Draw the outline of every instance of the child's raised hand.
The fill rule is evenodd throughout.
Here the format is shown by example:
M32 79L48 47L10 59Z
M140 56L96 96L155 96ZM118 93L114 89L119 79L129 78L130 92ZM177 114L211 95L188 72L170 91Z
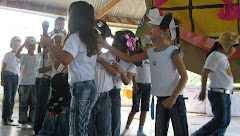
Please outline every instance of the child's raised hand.
M50 37L42 35L41 36L40 43L41 47L46 47L50 45L51 44L53 44L53 42L52 42Z
M176 100L175 98L174 100L174 98L170 96L171 97L166 98L162 103L162 104L166 109L170 110L174 104Z

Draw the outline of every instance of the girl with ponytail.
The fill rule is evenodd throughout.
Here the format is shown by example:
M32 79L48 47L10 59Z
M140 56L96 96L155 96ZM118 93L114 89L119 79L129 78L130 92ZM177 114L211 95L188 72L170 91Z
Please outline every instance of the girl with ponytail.
M151 90L151 94L158 97L158 102L157 102L155 134L157 136L162 136L167 135L169 121L171 117L171 119L174 131L174 135L184 136L188 136L188 128L186 112L185 104L182 93L188 79L185 66L182 59L183 53L180 49L179 42L179 28L177 20L169 13L165 15L157 17L151 20L148 24L151 28L151 34L150 39L158 46L150 48L146 51L141 53L130 56L122 53L106 43L104 40L104 47L108 49L117 56L122 59L128 62L136 62L144 60L149 59L150 63L151 77L151 81L152 85ZM171 45L171 41L176 40L179 47L174 46L176 45Z

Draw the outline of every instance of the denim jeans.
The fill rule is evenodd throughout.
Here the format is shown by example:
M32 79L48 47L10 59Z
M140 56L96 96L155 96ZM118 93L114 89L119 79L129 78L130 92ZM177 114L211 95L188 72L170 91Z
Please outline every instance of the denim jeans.
M50 119L51 117L49 113L50 112L46 112L42 127L40 131L38 132L38 136L52 136L50 135L59 136L68 136L69 134L69 115L70 111L69 110L70 106L70 102L69 102L63 111L58 115L54 116L54 118Z
M2 111L2 118L5 119L10 119L12 118L14 103L15 105L15 98L18 85L18 75L11 72L5 71L4 78L5 83L4 90L3 104Z
M35 85L36 94L37 98L37 106L39 106L40 96L39 98L40 88L41 82L41 78L36 78Z
M88 126L88 135L91 136L112 136L111 129L111 118L112 120L111 113L111 99L109 95L109 92L104 92L106 93L100 93L98 99L91 112L91 115Z
M36 135L41 129L42 125L42 124L44 120L47 109L47 104L49 100L50 90L50 80L45 78L42 78L41 80L39 92L39 101L37 109L36 122L35 120L34 129Z
M174 136L188 136L188 128L186 112L185 103L182 95L179 95L175 103L171 109L169 110L165 109L162 104L162 103L167 97L158 97L156 112L155 129L155 135L158 136L167 136L168 129L169 125L169 120L171 119L172 124L174 132Z
M90 81L85 81L74 83L71 87L71 94L70 113L70 120L69 125L70 129L69 134L71 136L87 136L88 134L88 130L87 128L89 121L91 111L97 100L98 96L98 95L95 84L93 80L88 80Z
M149 83L144 84L140 83L137 83L139 88L139 90L135 93L133 93L132 103L133 101L132 110L133 112L137 112L139 111L140 99L141 101L141 111L149 111L149 106L150 96L151 84Z
M21 124L32 123L34 123L35 116L37 108L36 92L35 87L34 85L19 85L19 117L19 121L17 121ZM30 110L28 115L27 111L28 113L28 106L30 106Z
M121 119L121 101L120 90L122 89L113 88L109 93L111 98L112 106L111 112L112 114L112 135L114 136L118 136L120 135Z
M208 94L208 98L210 102L212 109L213 114L214 116L212 120L207 123L197 131L194 134L194 136L211 136L209 135L216 136L224 136L226 130L230 123L231 119L231 102L230 95L225 93L209 91Z

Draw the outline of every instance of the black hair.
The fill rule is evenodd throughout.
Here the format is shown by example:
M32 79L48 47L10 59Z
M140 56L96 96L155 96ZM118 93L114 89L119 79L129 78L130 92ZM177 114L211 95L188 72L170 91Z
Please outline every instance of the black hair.
M169 30L169 25L173 17L171 13L169 13L165 15L160 25L159 26L161 29L166 30L168 28ZM174 18L174 20L176 27L176 42L179 48L179 52L180 50L180 30L178 21ZM175 44L175 41L174 42Z
M55 28L58 23L58 21L62 21L61 20L65 21L66 20L62 17L57 17L55 20L55 22L54 27L55 25Z
M126 46L127 40L124 36L125 34L129 34L130 32L130 35L128 36L136 38L135 37L135 36L133 32L128 30L124 30L126 31L117 31L114 37L114 43L112 45L113 47L117 47L115 46L119 45L123 46L124 51L128 49L127 44Z
M95 18L94 20L94 10L93 6L86 2L82 1L76 1L78 2L73 2L70 6L68 12L69 16L68 25L68 29L69 31L67 36L65 40L66 41L70 35L74 33L78 33L79 35L80 40L85 44L87 49L87 53L86 55L90 57L93 55L97 54L98 50L96 37L95 36L93 30Z
M37 49L37 53L41 53L41 46L39 42Z
M207 55L207 57L213 52L218 50L218 49L222 48L222 46L219 42L215 42L213 46L210 50Z

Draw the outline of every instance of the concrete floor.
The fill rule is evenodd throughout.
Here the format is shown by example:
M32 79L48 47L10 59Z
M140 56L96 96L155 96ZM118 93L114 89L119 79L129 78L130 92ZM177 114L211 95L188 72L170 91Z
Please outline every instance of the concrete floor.
M19 126L7 126L0 123L0 136L31 136L34 134L32 130L33 129L25 130L21 130L20 126L18 123L18 104L17 102L14 109L14 114L13 116L14 122L12 123ZM199 128L204 124L209 121L213 117L207 115L199 114L187 113L188 118L189 134L190 134ZM232 120L229 127L228 128L226 134L226 136L240 136L240 117L232 117ZM148 113L144 129L144 133L148 136L153 136L154 134L154 120L151 120L150 114ZM136 136L137 130L138 130L139 118L139 112L135 117L133 121L129 131L127 135L130 136ZM122 122L121 131L124 129L127 119L129 113L131 108L129 107L122 107ZM168 136L173 136L173 130L171 124L169 128ZM0 107L0 113L2 113L2 104ZM1 119L0 120L2 123Z

